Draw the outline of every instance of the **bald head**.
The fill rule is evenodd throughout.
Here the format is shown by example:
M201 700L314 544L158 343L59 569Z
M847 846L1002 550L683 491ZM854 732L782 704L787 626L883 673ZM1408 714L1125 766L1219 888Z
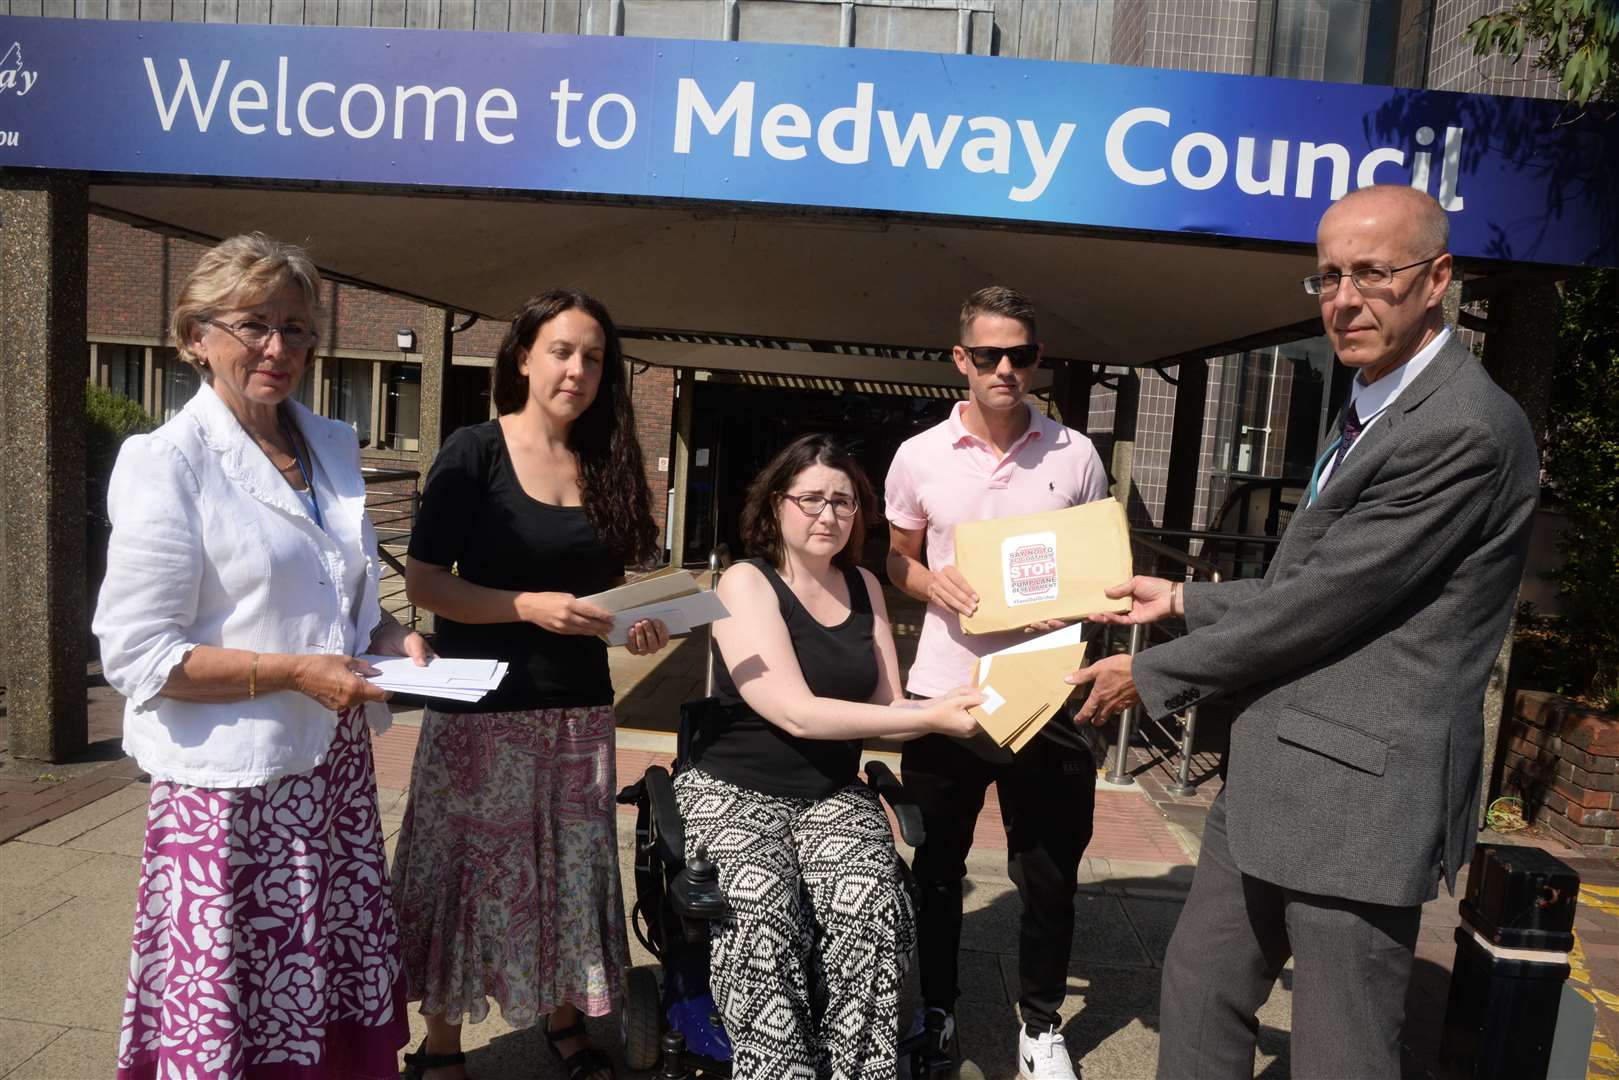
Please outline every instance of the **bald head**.
M1318 227L1318 238L1329 222L1341 219L1347 222L1392 225L1403 235L1409 238L1409 257L1414 259L1433 256L1448 251L1449 222L1447 214L1436 200L1426 193L1406 185L1382 184L1359 189L1347 194L1326 210Z

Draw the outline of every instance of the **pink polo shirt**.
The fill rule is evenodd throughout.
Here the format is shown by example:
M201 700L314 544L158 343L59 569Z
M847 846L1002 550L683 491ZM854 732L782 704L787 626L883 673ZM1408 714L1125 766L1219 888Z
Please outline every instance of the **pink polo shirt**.
M960 416L968 403L960 401L946 420L902 443L888 471L885 489L886 517L893 525L910 530L926 528L926 557L930 569L954 564L953 528L959 523L1023 515L1074 506L1108 497L1108 479L1097 451L1087 437L1041 414L1030 404L1030 428L1003 456L966 429ZM927 607L915 660L906 685L911 693L931 697L970 683L975 659L1022 639L1022 631L984 635L963 634L956 614L932 602Z

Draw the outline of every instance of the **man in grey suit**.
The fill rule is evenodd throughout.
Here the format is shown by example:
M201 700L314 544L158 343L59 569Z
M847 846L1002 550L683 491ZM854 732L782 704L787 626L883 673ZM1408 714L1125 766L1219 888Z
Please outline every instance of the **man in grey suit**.
M1292 1060L1295 1077L1397 1078L1405 996L1422 905L1470 859L1475 840L1485 688L1513 609L1538 490L1537 450L1526 418L1443 322L1442 300L1453 275L1445 213L1431 197L1407 187L1381 186L1355 191L1330 208L1317 226L1318 273L1307 279L1340 362L1357 370L1348 407L1263 579L1203 585L1137 577L1112 593L1134 599L1128 623L1184 615L1189 633L1138 655L1110 657L1069 677L1093 688L1079 719L1096 723L1136 702L1158 717L1222 694L1236 707L1225 787L1209 813L1192 889L1168 949L1161 990L1160 1078L1251 1078L1258 1010L1289 957L1294 958Z

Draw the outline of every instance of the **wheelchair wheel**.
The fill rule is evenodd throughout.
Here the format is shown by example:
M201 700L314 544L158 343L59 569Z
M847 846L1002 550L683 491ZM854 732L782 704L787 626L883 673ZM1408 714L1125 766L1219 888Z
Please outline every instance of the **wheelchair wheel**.
M626 979L626 992L621 1024L624 1062L628 1068L638 1071L649 1070L658 1064L663 1023L661 993L654 968L642 965L631 968Z

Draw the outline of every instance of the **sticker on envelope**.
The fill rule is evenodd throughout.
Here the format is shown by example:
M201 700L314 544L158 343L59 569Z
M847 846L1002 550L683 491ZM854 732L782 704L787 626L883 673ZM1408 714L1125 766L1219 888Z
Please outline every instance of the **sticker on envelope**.
M1013 535L1002 541L1001 564L1004 570L1004 589L1006 604L1011 607L1056 600L1059 595L1059 583L1057 553L1057 534L1053 531Z

